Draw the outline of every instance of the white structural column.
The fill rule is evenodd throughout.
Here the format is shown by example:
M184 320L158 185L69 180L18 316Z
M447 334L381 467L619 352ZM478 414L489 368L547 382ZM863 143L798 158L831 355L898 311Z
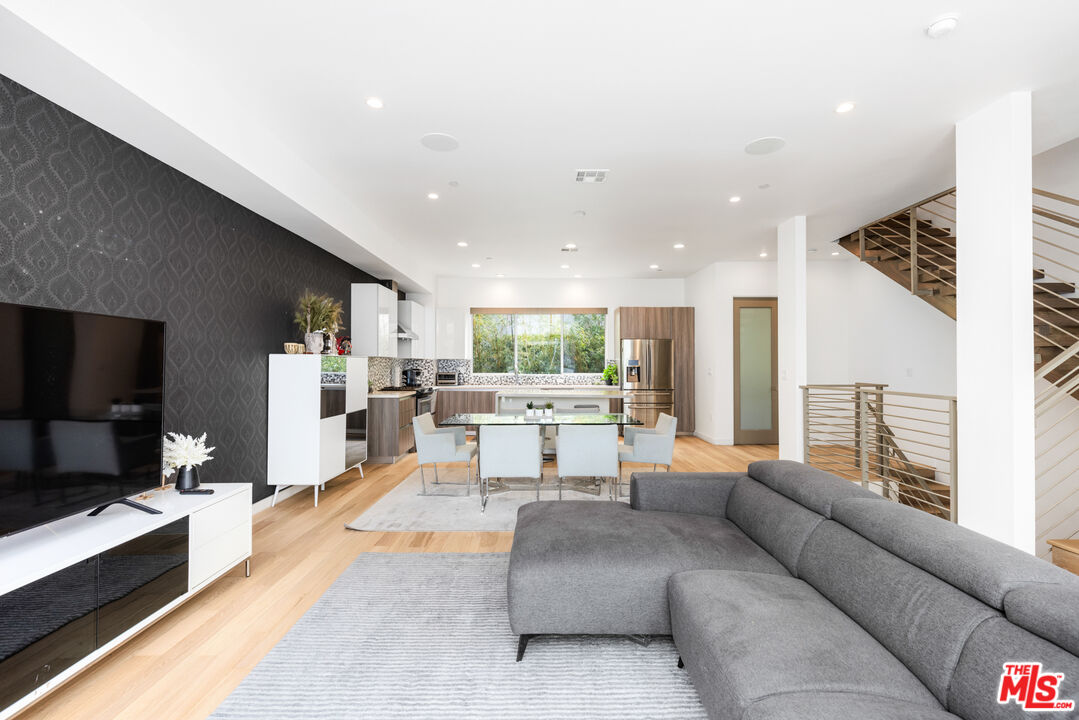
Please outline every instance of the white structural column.
M957 308L956 341L958 428L958 523L1030 553L1035 551L1035 515L1034 408L1032 292L1032 180L1031 93L1015 91L956 124L957 230Z
M779 458L802 461L804 457L804 425L802 391L799 387L806 383L807 371L807 333L806 234L806 216L795 216L779 225L777 237L778 347Z

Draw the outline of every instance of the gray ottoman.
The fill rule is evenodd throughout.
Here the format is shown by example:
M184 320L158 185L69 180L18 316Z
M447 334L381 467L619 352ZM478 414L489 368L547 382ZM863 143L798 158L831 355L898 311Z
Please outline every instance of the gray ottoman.
M624 503L588 501L542 501L520 507L510 558L508 581L508 603L510 626L520 637L518 660L522 657L529 638L541 634L671 635L667 582L672 574L686 570L725 569L790 575L784 567L725 518L681 513L634 510Z

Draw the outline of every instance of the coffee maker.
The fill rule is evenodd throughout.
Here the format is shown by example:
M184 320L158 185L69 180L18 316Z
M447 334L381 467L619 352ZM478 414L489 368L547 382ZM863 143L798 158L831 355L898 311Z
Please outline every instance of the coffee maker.
M421 386L421 370L410 368L403 370L403 385L410 387L417 387Z

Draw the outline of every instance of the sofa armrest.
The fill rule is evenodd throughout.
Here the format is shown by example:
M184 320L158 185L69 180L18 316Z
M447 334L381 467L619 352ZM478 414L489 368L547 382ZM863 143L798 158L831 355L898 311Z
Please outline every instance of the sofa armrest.
M633 472L630 479L630 504L634 510L676 512L725 517L728 497L737 480L745 476L745 472L701 472L697 473L675 472Z

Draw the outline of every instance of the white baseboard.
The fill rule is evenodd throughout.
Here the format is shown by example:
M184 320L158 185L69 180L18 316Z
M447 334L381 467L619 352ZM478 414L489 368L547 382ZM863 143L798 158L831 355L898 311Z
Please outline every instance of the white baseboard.
M713 445L733 445L733 438L716 438L698 431L693 435Z
M310 491L313 486L307 485L288 486L278 493L278 502L306 490ZM271 507L273 497L272 495L255 502L252 506L252 515L256 514Z

